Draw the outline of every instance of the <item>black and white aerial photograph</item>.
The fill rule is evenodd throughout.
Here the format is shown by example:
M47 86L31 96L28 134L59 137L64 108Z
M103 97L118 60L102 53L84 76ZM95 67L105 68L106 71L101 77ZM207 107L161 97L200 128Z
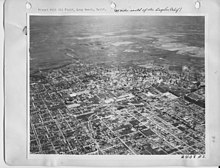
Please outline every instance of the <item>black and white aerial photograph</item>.
M29 15L29 30L28 35L29 39L28 76L29 81L28 86L29 154L81 155L198 155L205 154L205 87L205 16L137 16L127 15L123 16L117 15L64 15L60 16L50 15Z

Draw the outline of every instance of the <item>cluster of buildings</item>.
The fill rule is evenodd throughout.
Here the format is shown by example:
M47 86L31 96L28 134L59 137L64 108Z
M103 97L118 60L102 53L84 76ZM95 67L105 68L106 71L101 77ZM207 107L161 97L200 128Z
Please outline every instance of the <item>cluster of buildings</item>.
M30 75L30 153L35 154L71 154L80 155L84 154L95 155L150 155L201 154L205 154L205 77L204 73L193 68L184 66L181 72L174 71L166 65L159 65L152 63L141 65L136 64L116 65L99 64L95 65L77 61L77 62L61 68L44 71Z

